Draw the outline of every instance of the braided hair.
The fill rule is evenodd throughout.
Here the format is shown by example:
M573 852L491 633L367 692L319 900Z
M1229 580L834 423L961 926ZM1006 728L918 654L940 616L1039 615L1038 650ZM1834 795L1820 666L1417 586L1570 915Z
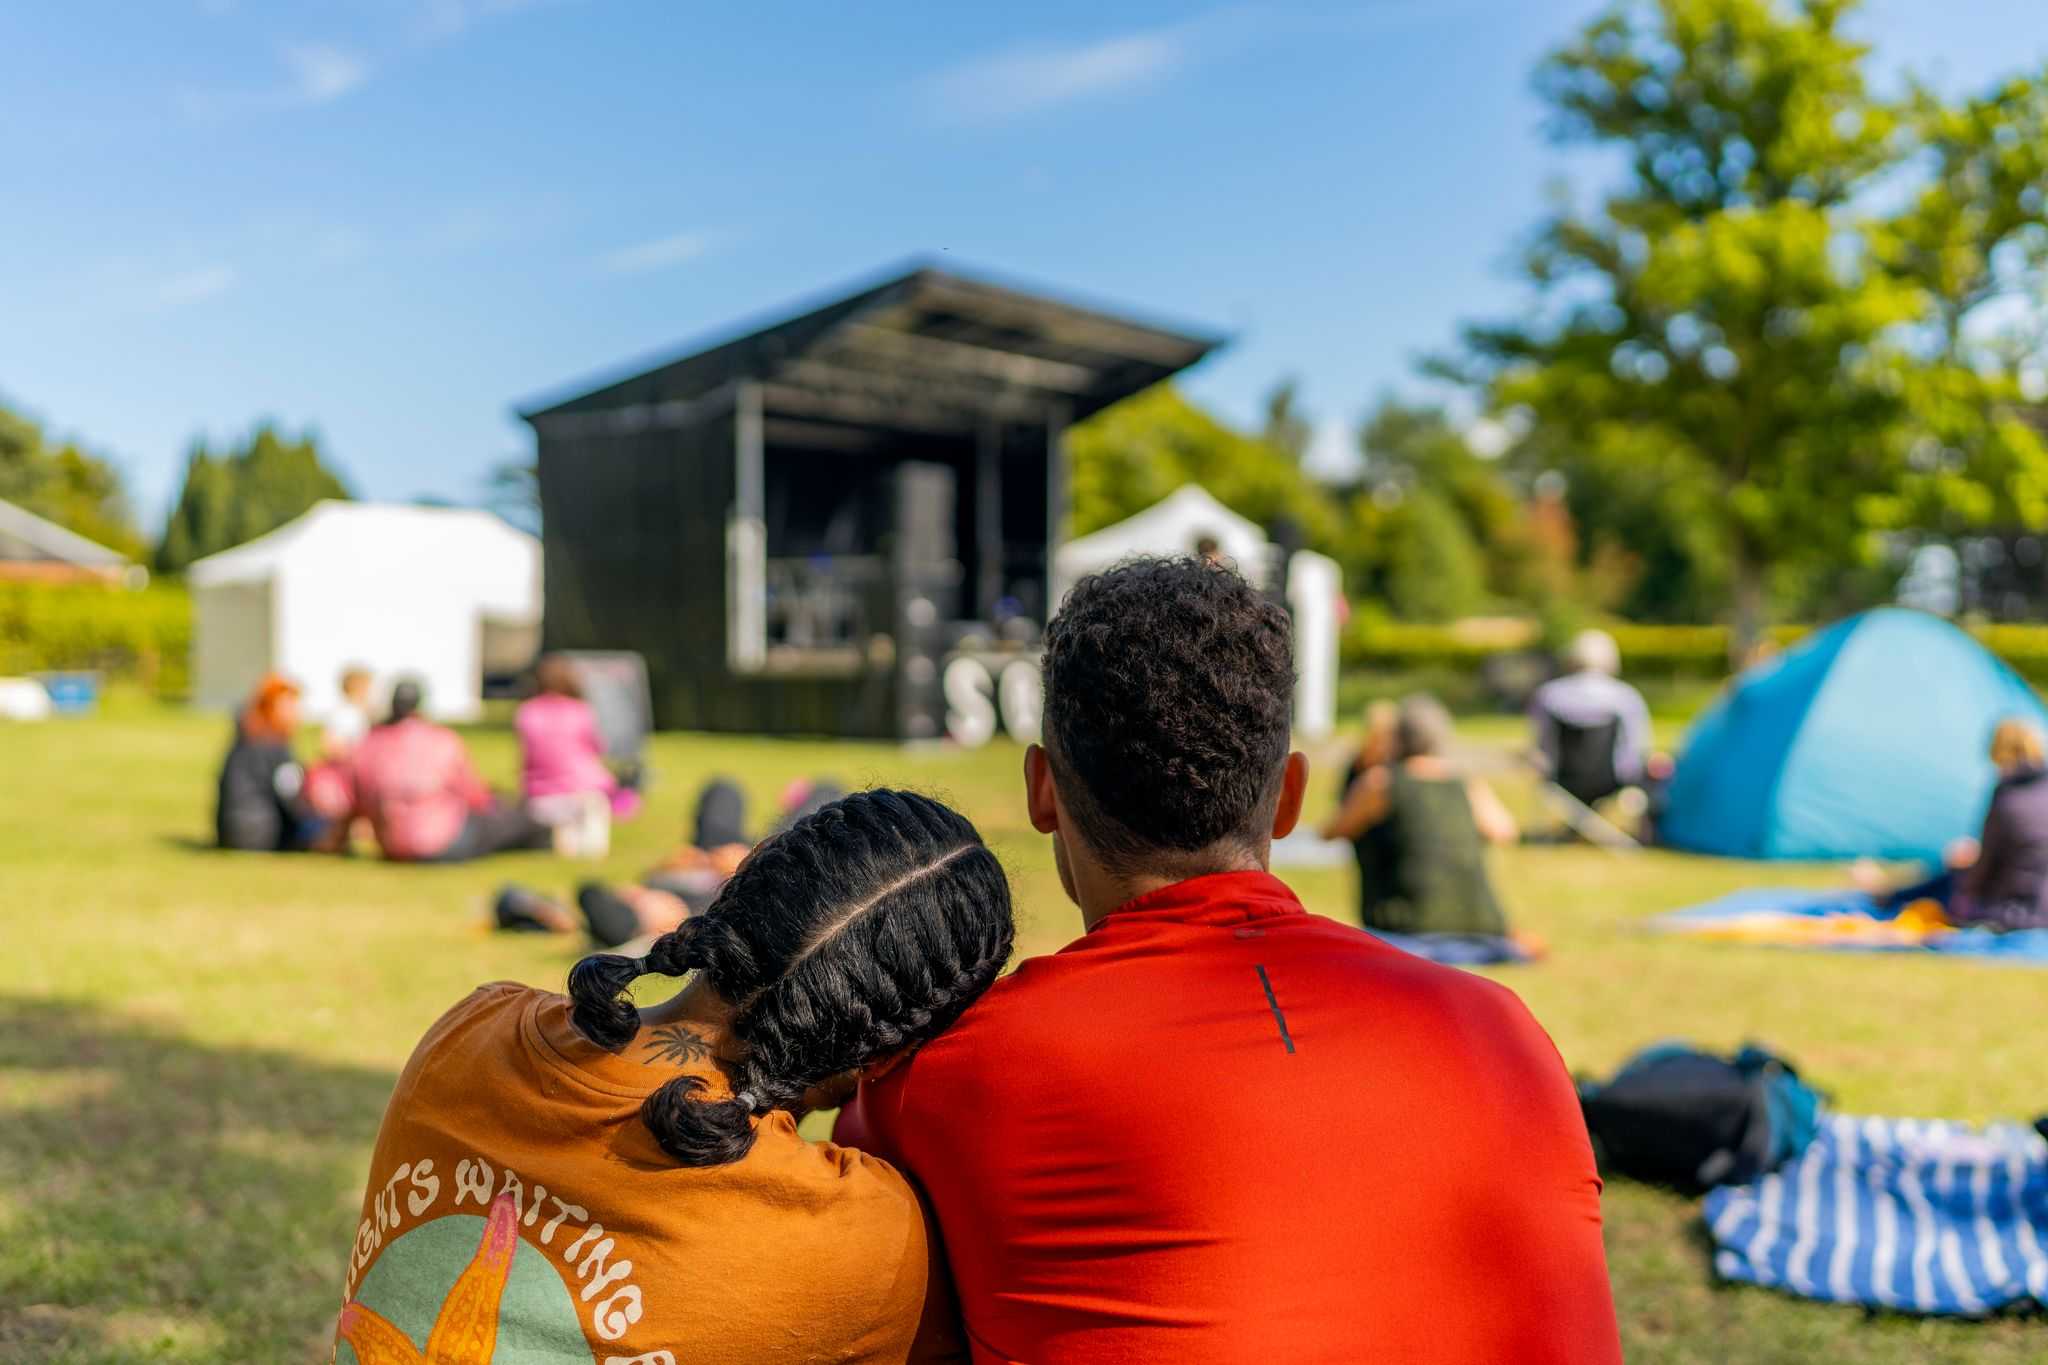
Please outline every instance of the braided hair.
M728 1067L733 1097L707 1101L701 1076L679 1075L647 1098L641 1116L665 1152L686 1166L716 1166L743 1158L754 1143L752 1117L778 1109L796 1111L810 1087L938 1035L990 986L1010 955L1014 931L1008 883L1001 866L968 819L935 800L909 792L876 788L833 801L755 848L705 911L655 942L642 960L601 953L579 962L568 979L574 1024L594 1044L618 1052L637 1036L640 1014L623 992L640 975L706 972L710 984L735 1010L729 1027L745 1053Z

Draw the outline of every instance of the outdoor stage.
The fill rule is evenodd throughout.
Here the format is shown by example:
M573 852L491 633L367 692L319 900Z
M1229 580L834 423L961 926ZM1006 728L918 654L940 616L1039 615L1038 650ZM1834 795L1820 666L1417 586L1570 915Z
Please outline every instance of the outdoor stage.
M545 548L545 636L548 649L633 649L647 658L656 722L666 728L922 739L987 737L989 711L1014 732L1036 733L1036 649L1052 600L1052 560L1064 498L1066 426L1193 365L1218 341L925 267L524 415L536 432Z

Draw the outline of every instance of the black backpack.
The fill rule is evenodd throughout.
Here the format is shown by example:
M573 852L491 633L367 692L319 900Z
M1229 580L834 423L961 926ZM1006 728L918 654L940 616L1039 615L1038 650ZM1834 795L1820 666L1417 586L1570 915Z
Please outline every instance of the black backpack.
M1817 1128L1820 1096L1803 1082L1789 1062L1762 1048L1750 1046L1728 1059L1678 1044L1663 1044L1636 1054L1607 1084L1580 1083L1582 1109L1602 1170L1693 1195L1720 1184L1744 1184L1803 1151Z

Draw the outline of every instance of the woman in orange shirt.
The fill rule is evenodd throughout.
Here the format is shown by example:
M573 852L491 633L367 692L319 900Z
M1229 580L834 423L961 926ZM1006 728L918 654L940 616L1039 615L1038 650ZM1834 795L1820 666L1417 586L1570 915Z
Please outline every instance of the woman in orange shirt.
M706 912L655 942L644 959L594 955L573 969L568 998L507 983L481 988L433 1027L404 1070L382 1125L347 1276L334 1357L344 1365L487 1365L501 1349L523 1359L617 1365L814 1360L888 1363L957 1355L960 1345L937 1245L910 1185L884 1161L797 1134L804 1112L840 1103L856 1083L947 1028L993 981L1010 954L1013 926L1006 876L969 821L939 803L911 793L875 790L838 800L754 849ZM630 983L647 973L691 978L678 995L643 1010L624 998Z

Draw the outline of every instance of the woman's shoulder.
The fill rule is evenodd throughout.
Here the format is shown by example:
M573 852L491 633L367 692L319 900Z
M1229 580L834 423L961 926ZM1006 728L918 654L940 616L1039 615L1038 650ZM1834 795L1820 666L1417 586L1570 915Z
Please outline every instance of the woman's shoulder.
M479 986L448 1009L428 1027L414 1053L414 1063L482 1032L494 1033L516 1030L530 1002L546 997L550 993L517 982L497 981Z
M805 1138L788 1112L775 1111L763 1117L757 1130L757 1149L765 1154L772 1150L796 1174L849 1200L872 1201L878 1208L917 1215L918 1199L906 1177L889 1160L851 1145Z
M761 1120L755 1149L736 1171L750 1167L755 1180L765 1176L780 1186L773 1201L778 1206L808 1211L799 1222L828 1230L830 1239L839 1245L877 1250L921 1244L926 1234L926 1215L918 1192L896 1166L881 1156L828 1140L808 1140L800 1134L789 1115L777 1111Z

